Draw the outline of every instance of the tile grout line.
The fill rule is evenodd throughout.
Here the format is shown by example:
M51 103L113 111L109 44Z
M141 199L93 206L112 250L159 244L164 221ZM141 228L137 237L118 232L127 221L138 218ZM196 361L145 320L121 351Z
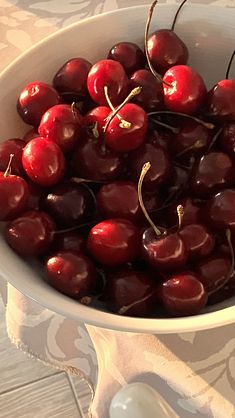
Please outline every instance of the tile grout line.
M85 418L84 414L81 407L79 400L77 396L77 393L73 382L68 372L67 374L66 372L68 380L75 399L76 404L81 416L81 418Z
M48 378L58 375L60 375L64 373L63 371L59 371L43 377L31 381L23 384L21 385L16 386L12 388L10 388L4 391L0 392L0 396L4 395L8 393L13 392L22 388L26 387L30 385L47 379Z

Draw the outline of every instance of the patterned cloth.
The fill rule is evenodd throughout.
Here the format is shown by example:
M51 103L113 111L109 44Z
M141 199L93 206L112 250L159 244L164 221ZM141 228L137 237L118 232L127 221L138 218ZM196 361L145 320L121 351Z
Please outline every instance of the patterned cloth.
M41 307L21 294L8 284L6 318L9 337L19 348L52 365L79 375L87 380L92 392L95 390L94 400L91 408L92 418L108 418L108 407L113 396L120 387L130 382L140 381L150 384L165 398L181 418L202 417L217 418L235 418L235 332L235 324L218 329L202 332L167 335L151 335L116 332L85 325L66 318ZM0 0L0 71L14 58L31 45L59 28L92 15L119 8L151 3L149 0L21 0ZM235 0L191 0L191 3L216 4L228 7L235 7ZM163 0L159 3L171 3L173 1Z

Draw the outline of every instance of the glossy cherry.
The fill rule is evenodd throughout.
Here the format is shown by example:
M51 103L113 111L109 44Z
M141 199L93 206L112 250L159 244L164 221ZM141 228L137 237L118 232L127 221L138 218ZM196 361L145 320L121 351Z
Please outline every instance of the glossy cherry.
M167 153L172 151L171 150L172 146L172 142L175 141L175 134L159 127L160 128L154 129L152 129L147 132L146 138L146 142L150 143L153 145L158 146L164 149Z
M200 218L201 208L199 204L194 201L191 197L184 197L186 198L179 199L174 203L167 209L167 215L166 215L168 222L172 225L176 225L178 220L177 209L178 206L181 204L184 210L184 215L182 221L182 225L189 225L191 224L200 223Z
M6 240L10 247L16 252L20 255L26 257L34 256L38 256L46 253L48 250L53 239L53 235L55 230L55 226L54 222L50 216L43 212L35 211L28 211L23 214L8 224L6 228L5 233Z
M230 273L231 267L231 258L223 255L214 255L209 258L205 260L198 262L196 268L197 273L200 277L200 280L208 293L216 292L215 291L228 281L228 277Z
M111 101L114 106L120 104L127 95L128 91L129 81L122 65L119 62L108 59L99 61L94 65L92 67L88 75L87 84L88 90L91 97L95 102L102 106L108 106L104 91L104 87L107 86L109 95Z
M211 225L214 229L223 230L229 228L233 231L235 231L235 189L225 189L210 198L207 205L205 216L209 221Z
M199 281L199 277L196 273L192 272L179 273L181 274L174 275L162 284L161 289L161 293L163 304L165 308L170 315L179 316L184 316L195 315L199 313L205 306L207 302L207 294L202 283Z
M75 251L81 253L85 253L86 251L86 247L85 240L78 232L74 230L75 231L70 231L64 232L60 231L59 233L54 234L54 239L52 244L52 248L54 252L69 251Z
M235 155L235 122L230 122L225 125L223 130L219 138L219 142L222 148L230 157L234 159Z
M120 62L124 69L127 75L129 76L135 71L145 67L146 61L145 55L141 49L137 44L130 42L119 42L112 47L109 52L107 58L113 60Z
M214 118L219 121L235 121L235 109L234 105L235 101L235 79L230 80L226 79L218 82L208 93L207 97L206 110L208 115Z
M20 94L17 105L17 109L19 114L26 124L32 125L36 127L38 126L44 113L51 107L60 103L61 100L59 95L55 89L50 85L40 81L37 81L27 84Z
M77 184L73 182L67 181L58 185L53 189L51 189L49 193L46 197L44 202L45 206L45 210L51 215L56 222L59 229L63 228L76 226L80 224L84 223L91 219L92 215L94 215L95 209L94 204L95 206L94 200L92 196L87 187L81 184Z
M79 140L81 135L82 117L79 112L75 107L65 104L61 104L52 107L43 115L38 130L40 136L45 138L50 141L54 142L61 148L63 152L67 152L71 151Z
M15 218L23 212L27 207L27 203L29 195L28 185L24 179L18 176L0 172L0 221L7 221Z
M134 88L140 86L142 89L139 95L135 96L132 101L136 104L142 107L146 112L150 112L163 109L164 101L163 87L162 83L159 82L150 71L146 69L142 69L137 71L132 74L130 79L131 83L131 88Z
M230 157L226 154L222 152L211 151L203 156L194 167L192 176L191 181L192 190L195 195L202 198L207 196L220 190L232 186L235 181L235 170L234 165Z
M49 283L56 289L65 294L76 299L79 299L94 292L98 282L98 274L92 261L84 255L71 251L60 251L49 258L46 263L45 267Z
M181 118L177 125L179 132L175 136L174 140L171 144L171 148L175 154L183 157L188 158L192 155L195 156L199 156L203 154L208 148L212 139L212 130L209 129L202 124L192 119Z
M92 135L96 138L96 137L100 137L102 138L104 134L104 128L107 119L110 114L111 111L109 107L103 106L98 106L89 111L85 116L83 120L83 125L86 127L91 130Z
M12 138L14 139L9 139L4 141L0 143L0 171L5 171L7 168L11 154L13 155L13 158L11 162L11 173L17 175L22 176L25 174L23 169L22 162L22 154L25 143L23 140L16 138Z
M91 255L101 264L111 266L115 266L130 262L136 259L139 253L140 242L139 241L139 232L137 227L129 221L124 219L108 219L94 226L90 231L87 242L88 249Z
M179 230L179 234L183 241L187 251L189 260L198 260L204 257L209 255L213 251L215 244L215 238L213 234L209 231L207 227L201 224L197 223L195 224L191 224L183 227Z
M65 168L65 160L62 151L56 143L49 141L39 137L31 140L25 147L23 151L22 157L22 161L24 169L31 180L36 183L42 186L52 186L57 184L62 178L64 174Z
M159 29L149 36L147 44L148 52L151 62L155 70L161 73L165 73L168 69L174 66L182 64L186 64L188 60L188 51L187 47L184 42L180 39L174 31L167 29Z
M23 140L26 144L27 143L33 139L38 137L39 135L37 129L33 128L32 128L26 132L23 138Z
M123 270L120 272L116 273L108 279L104 292L104 299L109 309L113 312L129 316L134 316L143 317L152 314L157 307L156 296L156 285L151 277L145 272L141 272L133 270Z
M165 73L163 78L164 86L164 98L165 106L170 110L176 112L180 112L191 115L197 112L202 106L205 100L206 96L206 87L204 82L201 76L194 70L190 67L185 65L178 65L171 68Z
M62 66L55 75L53 79L53 85L56 90L63 95L63 93L69 93L77 95L79 99L83 99L87 93L87 77L92 65L90 62L83 58L73 58L69 60L64 64Z

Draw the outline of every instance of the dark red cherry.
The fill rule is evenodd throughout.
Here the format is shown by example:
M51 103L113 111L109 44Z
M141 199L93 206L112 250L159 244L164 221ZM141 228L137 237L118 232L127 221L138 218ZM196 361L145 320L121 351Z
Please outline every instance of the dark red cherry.
M115 106L121 103L127 95L128 91L129 81L122 65L118 62L110 59L105 59L107 60L102 60L93 65L88 75L87 84L88 90L91 97L95 102L102 106L108 106L104 91L104 87L107 86L108 88L108 92L111 103Z
M146 142L150 143L153 145L158 146L162 148L167 152L171 152L172 144L173 141L175 141L175 134L163 129L157 128L158 129L150 130L148 131L146 137Z
M166 151L162 148L149 143L146 143L134 151L129 155L129 167L132 179L138 182L143 165L147 162L151 162L151 167L149 171L146 175L144 181L144 187L149 190L156 190L160 185L167 182L170 177L171 173L171 164Z
M24 121L26 123L37 127L39 124L44 113L51 107L60 103L60 97L55 89L50 85L43 82L36 81L31 83L27 84L20 94L17 105L17 109L19 114Z
M133 73L130 79L132 88L141 87L142 89L140 93L132 99L133 102L143 108L146 112L150 112L163 109L164 101L163 87L162 83L160 83L150 71L146 69L142 69Z
M230 80L228 79L219 81L208 93L207 98L206 110L208 115L220 121L235 121L235 105L234 107L235 99L235 79Z
M129 76L135 71L145 67L146 61L145 55L141 49L137 44L130 42L119 42L112 47L108 54L107 58L116 61L120 62L126 72Z
M177 127L179 128L179 132L175 136L174 141L171 142L171 147L175 154L183 155L188 158L192 155L196 156L200 155L207 150L210 143L212 139L212 131L196 121L191 119L183 118L178 122Z
M27 203L29 195L28 185L24 179L18 176L6 174L0 171L0 221L7 221L15 218L21 214L27 207Z
M197 263L196 269L202 283L206 291L209 293L216 291L216 289L220 288L228 279L230 273L231 267L231 258L227 257L223 255L222 256L218 255L213 255L209 259L203 260Z
M42 205L43 200L45 196L45 189L39 186L33 182L28 179L27 180L28 187L29 191L29 194L27 204L27 210L40 210Z
M57 184L62 178L64 174L65 168L65 160L62 152L58 145L55 143L39 137L31 140L25 147L23 151L22 157L22 161L24 169L31 180L36 183L42 186L52 186Z
M197 223L195 224L187 225L183 227L179 230L179 234L183 241L186 248L188 254L189 260L197 260L209 255L213 251L215 244L215 239L212 233L208 229L207 227L201 224Z
M202 157L196 164L193 170L191 181L192 190L195 195L202 198L205 197L222 189L233 185L235 180L235 169L232 161L228 155L222 152L217 152L213 151L215 152L210 152Z
M120 265L132 261L138 257L140 244L139 239L139 231L136 226L128 220L122 219L108 219L94 226L90 231L87 242L88 249L91 255L100 263L104 265L113 266Z
M54 252L69 251L75 251L80 253L84 253L86 251L86 247L85 240L77 231L70 231L64 232L60 231L59 233L54 234L54 239L52 244L52 248Z
M235 285L234 274L227 284L224 285L223 288L219 288L219 290L209 295L208 301L208 305L212 305L226 301L231 298L234 297L235 293Z
M61 104L56 106L51 107L43 116L40 124L38 130L40 136L45 138L50 141L54 142L61 148L63 152L68 152L72 150L80 138L81 132L82 117L77 109L69 105L65 104Z
M165 308L170 315L179 316L184 316L195 315L199 313L205 306L207 302L207 294L202 283L200 282L197 274L192 272L188 272L184 273L181 273L173 276L163 283L161 289L161 293L163 304Z
M235 231L235 189L225 189L218 193L214 196L212 196L208 202L205 214L205 216L209 221L211 225L214 229L223 230L229 228L234 231Z
M33 129L28 130L25 134L23 138L23 140L25 143L29 143L27 142L31 141L31 139L37 138L39 136L38 132L35 128L31 128Z
M145 111L140 107L132 103L128 103L124 105L118 113L119 116L115 116L108 125L107 129L105 133L105 140L107 145L113 150L117 152L129 152L139 147L144 141L147 130L148 124L148 117ZM121 123L119 117L131 124L127 127L122 125L122 120Z
M86 138L75 150L73 157L73 170L74 174L86 179L97 181L111 181L117 179L122 174L123 170L123 158L119 155L108 149L103 147L102 143L98 142L90 138Z
M94 200L88 188L81 184L77 184L72 182L67 181L58 185L53 189L49 192L45 199L45 209L53 218L56 222L59 229L63 228L76 226L83 223L87 222L95 212Z
M47 252L51 243L53 239L53 235L55 230L55 225L52 219L46 213L37 211L30 211L26 212L8 224L6 228L5 233L6 240L10 247L16 252L21 255L26 257L33 256L38 256Z
M92 65L90 62L82 58L72 58L65 63L58 71L55 75L53 81L53 85L56 90L61 93L69 93L77 95L81 100L85 97L87 93L87 77Z
M178 233L172 233L168 235L163 234L158 237L155 232L152 228L148 228L148 229L144 231L142 238L142 252L145 259L149 265L156 269L166 271L173 271L183 267L186 263L188 256L186 248L182 239Z
M71 251L60 251L49 258L46 263L45 267L49 283L52 286L61 292L73 298L79 299L94 292L98 282L98 274L92 261L87 257L81 254Z
M226 124L219 138L219 142L223 150L232 158L234 158L235 156L235 122L231 122Z
M22 152L25 145L25 143L23 140L16 138L12 139L9 139L4 141L0 143L0 171L4 172L7 168L11 154L13 155L13 157L11 163L11 173L16 175L23 176L24 172L22 164Z
M184 211L184 215L182 221L182 225L188 225L198 223L200 223L200 215L201 209L200 205L193 201L191 197L187 197L178 200L169 207L167 211L167 218L171 225L176 225L178 221L177 208L179 205L183 206Z
M164 98L165 106L170 110L176 112L180 112L191 115L197 112L201 108L206 96L206 87L204 82L201 76L195 71L191 67L184 65L178 65L169 69L165 74L163 78L164 86Z
M107 117L110 115L110 108L109 108L105 106L99 106L95 108L94 108L86 114L83 120L83 125L89 128L93 129L92 132L94 137L97 137L99 134L99 137L103 137L104 131L104 125L105 127Z
M156 297L156 285L150 276L146 273L133 270L123 270L123 271L116 273L108 279L104 292L104 299L109 309L113 312L129 316L134 316L143 317L151 314L157 308Z
M148 51L149 56L152 64L156 71L164 73L173 66L181 64L186 64L188 59L188 51L187 47L184 42L180 39L174 31L167 29L161 29L156 31L151 35L149 36L147 45Z

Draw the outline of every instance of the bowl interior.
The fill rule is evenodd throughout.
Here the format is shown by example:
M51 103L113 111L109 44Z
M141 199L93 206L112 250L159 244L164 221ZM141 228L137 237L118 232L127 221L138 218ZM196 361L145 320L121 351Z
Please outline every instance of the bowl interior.
M120 10L95 17L75 24L56 33L33 47L8 67L0 76L0 106L1 110L0 127L0 141L13 137L21 137L29 128L20 121L16 111L16 101L19 93L26 83L35 80L50 82L57 69L68 59L72 57L82 56L93 62L106 56L111 46L118 41L130 40L143 46L144 42L143 36L148 7L142 6ZM59 293L44 282L40 273L35 266L27 264L13 253L0 235L0 274L20 291L51 310L72 318L103 327L125 331L165 333L191 331L210 328L227 324L235 320L235 297L214 307L195 317L171 319L149 319L122 317L84 306ZM234 48L235 40L235 8L189 4L183 8L178 20L175 30L188 46L190 53L190 64L201 73L209 88L218 80L224 78L228 62ZM170 28L177 8L177 5L158 5L151 27L155 28ZM235 59L231 69L231 77L235 77Z

